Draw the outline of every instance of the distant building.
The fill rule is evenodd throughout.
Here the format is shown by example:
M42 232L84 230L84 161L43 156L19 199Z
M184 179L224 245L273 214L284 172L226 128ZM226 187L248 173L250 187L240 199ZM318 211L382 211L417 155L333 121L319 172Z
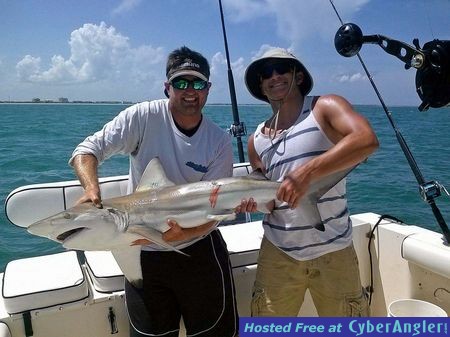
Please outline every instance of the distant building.
M61 98L58 98L58 102L61 103L69 103L69 102L68 98L63 97L59 97Z
M32 101L34 103L40 103L41 102L40 98L33 98Z

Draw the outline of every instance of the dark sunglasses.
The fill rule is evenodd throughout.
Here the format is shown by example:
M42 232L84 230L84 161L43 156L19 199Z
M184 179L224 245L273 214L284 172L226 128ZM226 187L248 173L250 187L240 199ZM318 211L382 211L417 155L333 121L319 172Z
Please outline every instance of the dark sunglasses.
M290 64L286 63L276 63L274 64L268 64L262 67L261 72L260 70L260 75L262 79L268 79L272 77L274 70L278 75L283 75L287 73L292 71L292 67Z
M189 88L190 85L194 90L203 90L207 87L208 83L209 82L200 79L190 80L189 80L182 78L177 78L173 80L172 80L170 84L176 89L181 90L185 90Z

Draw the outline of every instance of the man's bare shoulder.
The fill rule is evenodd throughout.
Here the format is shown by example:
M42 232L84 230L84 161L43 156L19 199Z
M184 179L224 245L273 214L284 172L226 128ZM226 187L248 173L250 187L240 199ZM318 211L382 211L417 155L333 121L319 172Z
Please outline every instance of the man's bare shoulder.
M339 95L335 94L327 94L319 96L318 96L315 102L315 107L320 108L326 109L329 108L336 108L340 106L351 106L349 102L343 97Z

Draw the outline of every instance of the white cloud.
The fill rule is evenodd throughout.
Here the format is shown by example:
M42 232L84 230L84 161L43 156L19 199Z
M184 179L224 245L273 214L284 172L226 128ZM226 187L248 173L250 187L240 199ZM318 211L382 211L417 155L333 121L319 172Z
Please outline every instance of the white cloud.
M138 6L141 2L141 0L122 0L122 1L112 12L113 15L119 15L125 12L126 12L130 11Z
M248 21L267 16L268 23L274 16L278 36L284 39L295 46L307 37L316 36L328 37L331 33L334 35L336 28L340 26L338 19L329 1L319 0L308 1L290 0L227 0L227 7L229 7L231 12L230 19L239 22ZM335 5L344 21L350 19L353 15L359 11L361 7L368 3L371 0L341 0Z
M40 68L40 64L41 60L38 56L37 58L30 55L26 55L16 66L16 68L18 75L21 80L28 81L33 81L34 77L38 74L39 74Z
M265 52L273 48L279 47L281 46L274 46L267 44L263 44L259 49L259 50L255 52L251 59L251 61L253 61L260 58ZM292 47L288 47L287 50L292 53L294 52ZM280 47L283 48L285 47Z
M337 76L336 77L336 81L339 82L348 82L353 83L351 82L367 81L367 76L363 74L358 72L359 73L349 74L344 74Z
M210 66L211 68L211 72L212 76L220 76L226 73L227 69L228 69L226 57L220 52L217 52L212 58ZM234 76L242 77L245 71L245 65L244 58L240 57L235 61L231 63L231 68Z
M258 17L263 17L272 14L272 10L268 4L271 1L265 0L244 0L246 1L238 0L226 0L226 7L230 14L229 17L232 21L237 22L242 22L249 21Z
M66 59L60 55L53 56L48 70L42 70L42 61L40 57L26 56L16 65L17 76L23 81L28 82L54 84L70 84L94 82L113 79L123 81L131 81L138 82L147 80L154 77L153 67L164 60L164 52L162 47L154 48L148 45L144 45L137 48L132 48L129 43L129 39L116 31L114 27L109 27L102 21L100 25L90 24L85 24L80 28L72 32L69 43L70 47L70 57Z
M213 85L211 92L210 90L209 102L229 102L228 72L227 60L224 54L218 51L212 58L210 64L211 75L210 79ZM243 85L243 79L246 66L244 58L240 57L235 61L230 63L231 65L236 93L239 94L245 91Z

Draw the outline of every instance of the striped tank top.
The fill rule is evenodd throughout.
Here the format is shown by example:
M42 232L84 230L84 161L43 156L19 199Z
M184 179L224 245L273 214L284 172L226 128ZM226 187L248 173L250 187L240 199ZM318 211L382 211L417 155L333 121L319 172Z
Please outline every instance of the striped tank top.
M275 209L271 214L265 215L263 222L264 234L267 239L294 259L303 261L312 259L328 253L342 249L350 245L352 238L352 227L347 204L345 178L321 197L318 203L320 215L325 227L325 231L320 231L314 228L311 219L308 219L307 211L300 201L298 207L292 210L284 203L277 201ZM255 149L266 170L267 177L273 181L280 181L291 171L331 148L334 144L327 137L316 120L311 107L314 97L306 96L304 102L301 113L295 123L288 129L283 131L271 140L269 136L262 133L263 123L258 126L254 134L254 143Z

